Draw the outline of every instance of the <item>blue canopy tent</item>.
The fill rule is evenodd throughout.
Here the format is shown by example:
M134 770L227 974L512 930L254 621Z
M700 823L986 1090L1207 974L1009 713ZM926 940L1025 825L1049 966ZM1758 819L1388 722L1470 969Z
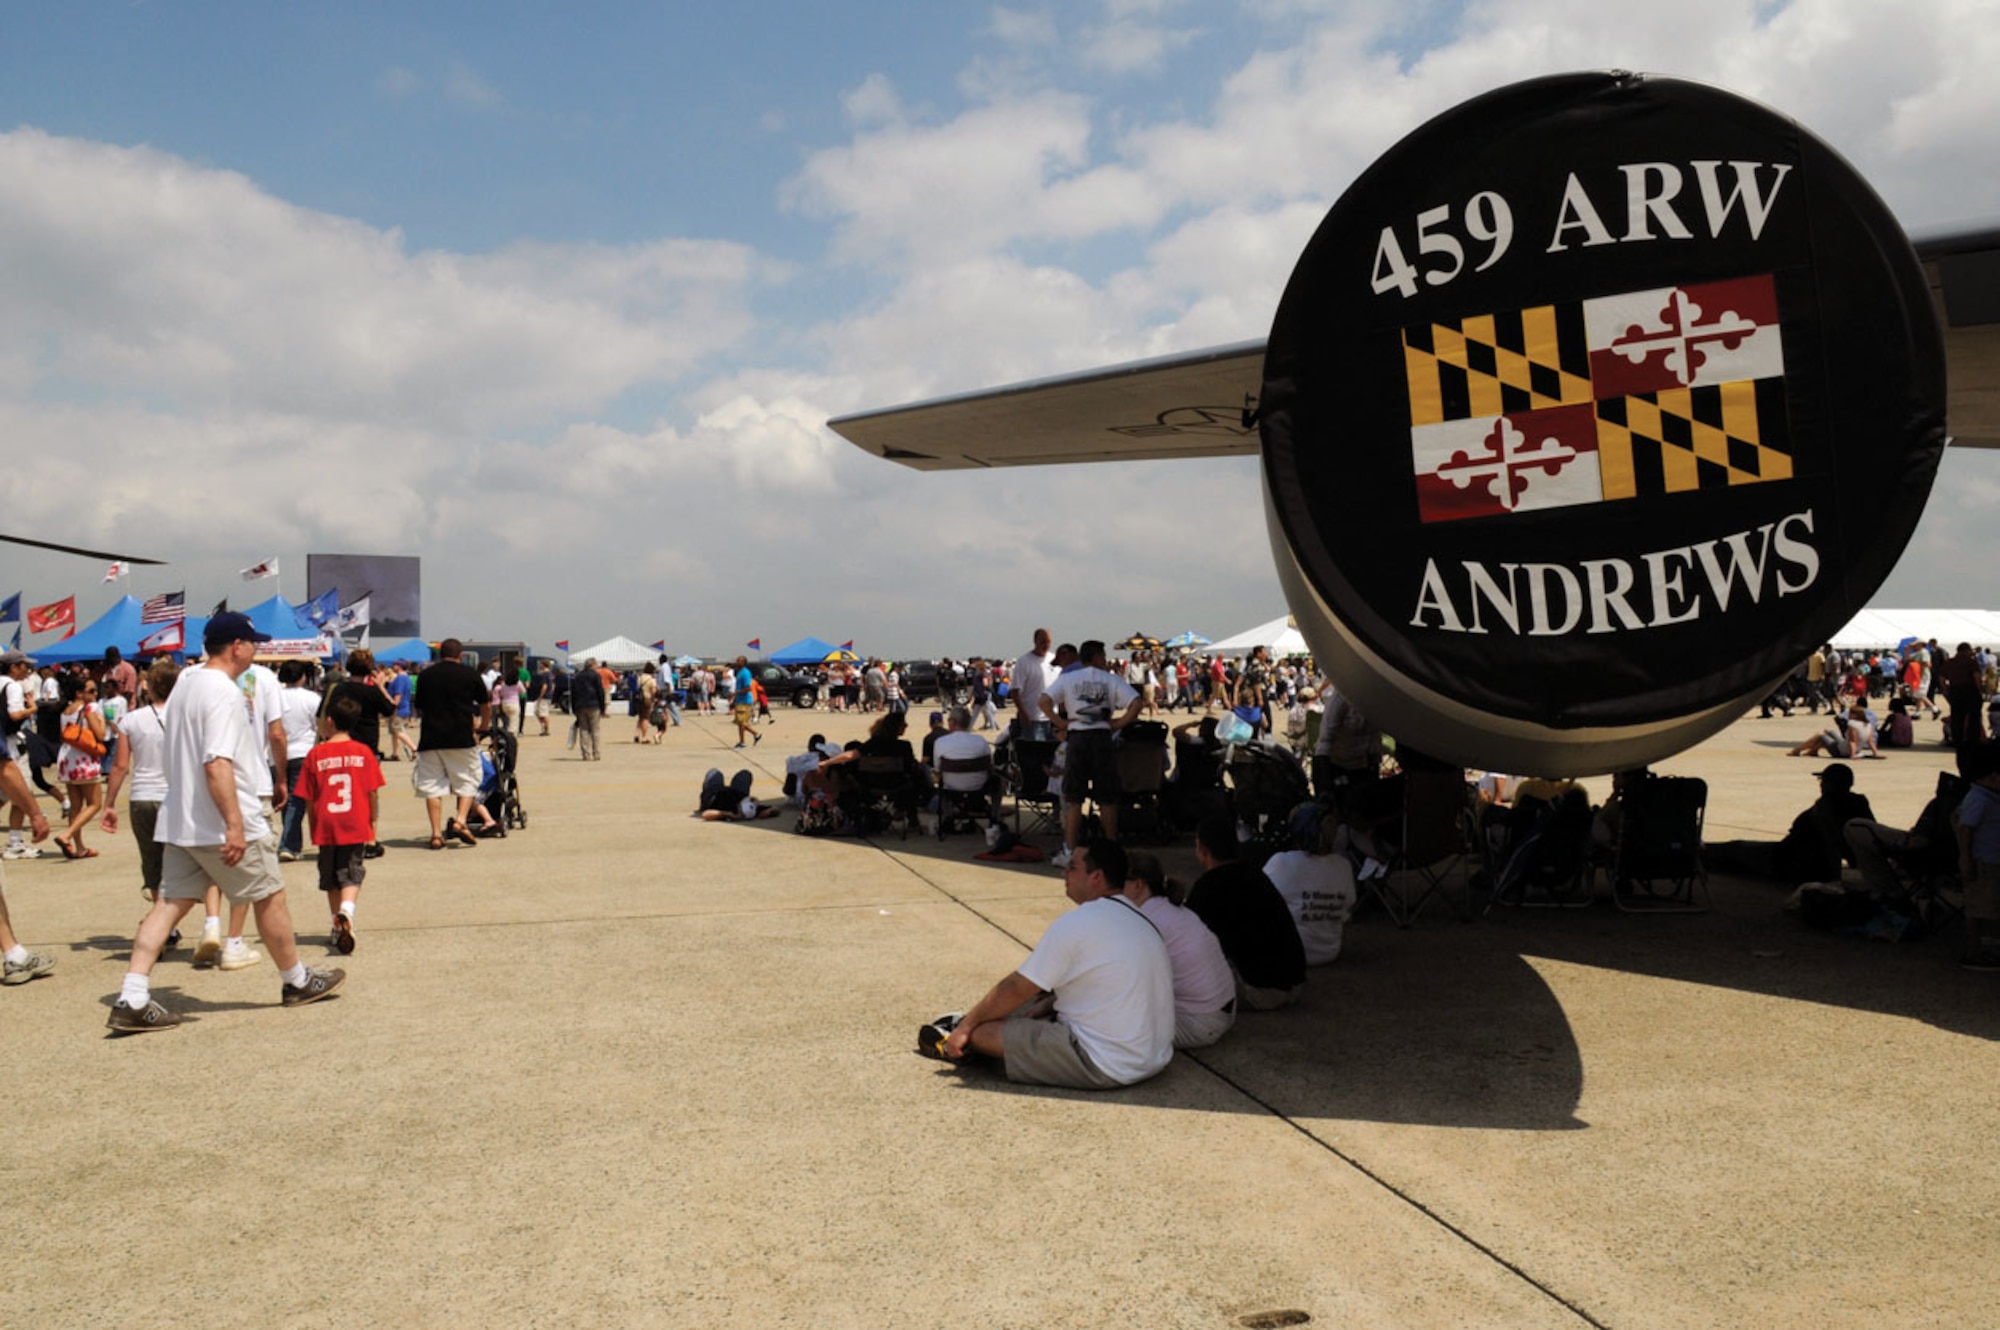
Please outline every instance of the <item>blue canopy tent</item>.
M410 638L373 651L376 660L380 663L388 664L400 661L416 665L428 665L432 660L433 653L430 644L421 638Z
M116 646L126 658L134 657L138 639L143 635L140 622L142 607L140 600L130 596L123 596L87 627L63 640L28 650L39 663L60 663L101 660L106 647Z
M839 647L815 637L809 636L780 649L772 652L770 658L773 663L781 665L816 664L825 660Z
M319 631L300 618L298 609L280 595L274 595L259 604L237 611L246 615L258 631L277 639L291 641L319 636ZM192 655L201 653L204 630L211 616L189 616L185 625L186 653ZM338 653L322 657L323 661L337 659Z

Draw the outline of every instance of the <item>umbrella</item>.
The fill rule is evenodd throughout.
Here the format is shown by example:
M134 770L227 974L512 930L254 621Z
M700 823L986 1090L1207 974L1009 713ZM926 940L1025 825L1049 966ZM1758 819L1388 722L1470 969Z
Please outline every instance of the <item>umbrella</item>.
M1140 633L1135 633L1126 639L1115 644L1115 649L1124 651L1143 650L1157 650L1163 645L1159 639Z
M1187 649L1212 644L1210 639L1191 630L1187 630L1167 641L1165 645L1170 648L1181 649Z
M857 663L861 660L860 656L853 651L842 648L836 648L825 656L822 663L842 662Z

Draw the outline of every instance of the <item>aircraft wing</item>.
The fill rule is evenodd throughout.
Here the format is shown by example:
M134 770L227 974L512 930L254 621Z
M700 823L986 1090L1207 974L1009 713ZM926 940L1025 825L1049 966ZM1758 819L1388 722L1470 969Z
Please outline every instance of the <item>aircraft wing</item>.
M1258 432L1244 417L1261 389L1265 343L1261 339L836 418L828 427L865 450L922 471L1062 463L1257 454Z
M1944 334L1948 381L1947 428L1954 444L2000 448L2000 227L1926 234L1913 240L1930 284Z
M877 456L925 471L1047 464L1256 454L1259 445L1256 427L1244 421L1261 388L1265 343L1259 339L840 417L827 422L836 433ZM1953 444L2000 448L2000 228L1932 233L1914 240L1944 329L1949 389L1947 418Z

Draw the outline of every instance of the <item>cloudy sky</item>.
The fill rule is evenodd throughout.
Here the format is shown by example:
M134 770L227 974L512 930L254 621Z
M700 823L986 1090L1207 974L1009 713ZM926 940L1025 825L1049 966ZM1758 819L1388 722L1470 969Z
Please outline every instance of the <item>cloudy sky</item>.
M2000 0L1687 0L1669 7L1584 0L1244 0L1237 4L1118 0L1053 4L403 5L114 4L17 6L0 52L0 422L9 477L6 531L128 549L172 561L112 588L90 561L5 549L0 584L33 603L75 592L86 620L123 590L248 599L235 570L275 554L290 598L303 598L308 550L422 555L426 633L585 643L617 632L705 654L814 634L893 654L1016 649L1037 622L1068 636L1237 631L1281 611L1251 462L1222 460L921 476L868 458L823 429L829 415L1262 335L1300 247L1349 180L1422 120L1482 90L1546 72L1617 66L1709 80L1790 113L1847 153L1915 233L2000 214ZM1995 605L2000 456L1957 452L1905 563L1875 603Z

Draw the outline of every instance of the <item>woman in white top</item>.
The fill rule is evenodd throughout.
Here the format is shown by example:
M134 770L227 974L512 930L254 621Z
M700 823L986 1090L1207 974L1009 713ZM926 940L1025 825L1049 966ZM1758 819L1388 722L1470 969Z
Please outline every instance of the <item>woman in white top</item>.
M146 703L127 712L106 788L105 805L100 825L105 834L115 834L118 826L116 799L129 780L129 808L132 834L138 846L142 872L142 890L149 900L157 897L163 850L154 837L159 808L167 793L164 728L161 713L179 675L179 668L167 659L157 660L144 674Z

